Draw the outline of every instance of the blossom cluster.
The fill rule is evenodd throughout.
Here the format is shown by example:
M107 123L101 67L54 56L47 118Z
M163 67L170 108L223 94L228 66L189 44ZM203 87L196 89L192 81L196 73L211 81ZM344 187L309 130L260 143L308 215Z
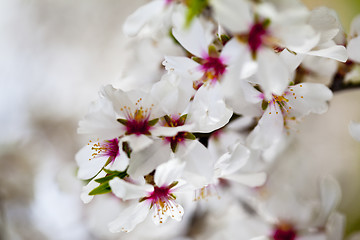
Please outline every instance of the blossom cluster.
M319 178L320 194L318 198L307 201L299 198L285 182L282 192L272 192L267 183L278 156L289 144L293 135L297 135L297 125L309 114L324 114L334 93L323 83L333 78L338 69L338 64L346 62L348 58L345 35L334 11L323 7L311 11L297 0L217 0L201 1L153 0L138 9L126 19L123 31L132 38L131 43L132 58L118 88L108 85L101 88L98 101L93 102L88 113L79 124L78 132L89 136L90 142L77 153L76 158L79 167L78 178L88 181L80 197L86 204L99 194L113 193L123 207L118 217L109 223L109 231L114 232L130 232L147 219L151 218L155 225L164 224L171 218L176 221L188 220L198 211L199 205L194 208L191 204L199 204L210 212L220 208L215 205L237 206L228 213L224 209L218 221L226 225L212 233L212 239L235 236L240 239L251 239L257 237L265 239L340 239L342 223L336 207L340 199L340 190L336 181L330 176ZM357 19L348 44L350 64L360 61L359 52L359 19ZM238 223L235 227L230 222L235 218ZM354 124L352 132L358 131L358 125Z

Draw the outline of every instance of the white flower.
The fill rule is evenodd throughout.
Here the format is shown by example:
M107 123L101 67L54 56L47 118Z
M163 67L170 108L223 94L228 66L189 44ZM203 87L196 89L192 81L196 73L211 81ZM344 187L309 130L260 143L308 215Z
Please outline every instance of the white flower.
M283 129L287 127L290 122L312 113L322 114L327 111L328 107L327 103L332 97L332 92L325 86L321 84L311 83L303 83L292 86L289 86L282 96L273 95L270 99L266 99L262 93L254 91L253 89L252 97L253 101L259 100L259 105L263 103L261 99L266 101L267 106L262 116L254 130L249 135L247 140L248 144L255 149L264 149L270 147L274 142L278 141L283 133Z
M153 186L144 182L137 184L131 183L121 179L117 178L112 179L109 183L114 194L118 197L124 200L133 200L131 205L122 212L118 218L109 224L109 228L111 232L117 232L121 231L128 232L132 231L136 225L143 221L151 210L152 214L152 218L155 224L159 224L165 222L169 217L180 222L184 213L184 209L176 202L176 194L181 191L185 184L180 178L185 165L184 163L180 163L178 159L173 159L159 166L156 170L153 181L154 181Z
M223 48L219 54L214 45L210 45L213 41L213 36L208 37L209 34L207 34L199 19L195 18L189 28L184 28L182 23L176 24L173 30L173 35L185 49L195 56L191 59L184 57L166 56L163 64L168 72L174 72L182 76L189 81L193 81L193 87L197 90L204 84L209 84L213 85L221 81L222 76L226 73L227 69L232 65L237 57L240 53L236 54L238 49L233 47L233 41L228 42Z
M96 142L91 141L76 154L75 158L79 167L78 174L78 178L83 179L89 179L95 176L104 167L110 170L115 171L124 171L128 165L129 160L126 154L122 149L122 145L117 138Z

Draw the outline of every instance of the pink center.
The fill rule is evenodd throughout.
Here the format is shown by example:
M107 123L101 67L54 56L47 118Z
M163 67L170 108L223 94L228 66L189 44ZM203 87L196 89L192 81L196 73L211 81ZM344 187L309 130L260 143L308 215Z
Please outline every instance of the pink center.
M154 203L160 200L162 201L168 198L169 198L170 190L170 188L168 187L157 187L155 186L153 191L148 198L149 199Z
M142 135L142 134L146 135L150 135L150 131L151 127L149 123L149 115L144 113L142 110L136 110L134 116L129 117L127 118L126 127L126 134L130 135L131 134Z
M204 62L201 66L201 70L204 71L205 75L206 78L211 80L214 81L219 80L220 77L225 73L226 69L226 67L223 62L221 58L208 56L205 59L204 57Z
M167 142L171 144L171 146L175 145L184 141L187 133L185 132L178 132L175 136L171 137L165 137L165 139Z
M274 240L294 240L296 237L296 231L291 227L279 227L277 228L276 228L273 234L273 236Z
M256 53L257 51L263 43L263 38L267 33L267 32L262 23L256 23L251 27L248 38L248 43L250 48L253 53Z
M109 157L111 161L114 161L116 157L120 154L119 149L119 142L117 138L115 138L111 140L105 140L104 142L100 143L95 143L91 149L94 151L95 151L92 155L93 158L100 156L102 156Z

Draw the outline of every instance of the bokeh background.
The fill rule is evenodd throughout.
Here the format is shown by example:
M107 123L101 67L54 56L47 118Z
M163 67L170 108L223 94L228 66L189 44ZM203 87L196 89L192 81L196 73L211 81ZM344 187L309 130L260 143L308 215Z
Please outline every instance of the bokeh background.
M107 239L92 233L89 221L91 211L79 199L82 183L76 177L76 166L74 155L87 141L76 133L77 124L87 111L90 102L97 99L99 86L106 84L117 84L127 66L126 47L130 40L123 35L121 27L125 18L139 6L147 1L109 0L104 1L86 0L73 1L69 0L0 0L0 240L33 239ZM284 154L281 166L277 171L284 181L294 181L294 186L305 193L313 194L314 190L310 183L315 182L319 173L330 173L339 180L343 193L340 209L347 217L346 234L350 234L360 230L360 143L352 139L348 133L347 127L351 120L360 121L360 89L336 93L331 103L329 112L320 116L311 116L300 126L297 148L291 148ZM323 5L337 10L345 30L349 31L352 18L360 13L360 0L304 0L310 9Z

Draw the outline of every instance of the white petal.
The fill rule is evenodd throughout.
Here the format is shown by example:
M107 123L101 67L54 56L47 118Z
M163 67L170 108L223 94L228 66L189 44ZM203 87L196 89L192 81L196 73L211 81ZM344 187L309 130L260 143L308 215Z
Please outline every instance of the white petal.
M247 139L247 143L254 149L264 149L269 147L280 139L283 133L284 123L283 116L280 109L276 103L272 107L269 105L262 116L254 130L250 133Z
M190 145L187 146L187 149L192 149L182 158L186 163L184 178L187 182L191 183L195 188L201 188L205 185L212 181L213 172L214 166L214 160L208 149L206 147L196 140L192 140Z
M110 232L121 232L119 231L129 232L133 230L136 226L138 224L144 221L149 212L149 206L144 202L140 203L136 202L131 206L125 209L119 214L118 218L113 221L108 225Z
M172 32L174 37L175 37L184 48L192 54L198 57L203 58L207 56L208 56L208 46L209 44L206 39L204 29L200 22L196 17L188 28L187 29L184 25L173 28Z
M117 117L112 104L108 99L101 98L101 99L95 102L90 106L89 113L79 123L78 134L87 134L100 139L100 140L111 139L118 137L124 134L124 130L123 126L116 121Z
M221 52L220 57L224 62L227 66L233 63L241 58L241 60L245 61L249 61L251 59L250 56L247 45L244 44L239 41L235 38L233 38L228 41L224 47Z
M76 154L75 158L79 168L78 172L77 177L84 180L89 179L93 177L103 168L109 157L105 156L103 156L92 158L92 155L95 151L90 148L94 145L90 144L85 146Z
M127 182L117 177L116 177L109 181L109 185L110 185L112 191L115 195L123 200L138 199L138 200L147 195L148 193L153 191L153 187L151 185L147 184L143 185L139 185Z
M94 197L94 195L89 195L90 192L94 189L100 185L100 184L95 181L95 180L106 176L106 172L105 171L101 171L96 177L97 178L92 179L87 185L82 188L82 191L80 197L81 199L85 204L90 202Z
M191 132L194 129L195 125L196 124L184 124L186 125L175 127L164 127L160 126L154 127L154 128L151 132L153 136L174 136L179 132L183 132L183 131L187 132Z
M149 138L149 137L145 135L141 135L131 134L132 135L128 135L122 138L122 142L129 142L131 148L133 152L137 152L147 147L153 143L153 140Z
M266 173L262 172L258 173L239 173L225 176L224 178L250 187L256 187L260 186L264 184L266 180Z
M326 112L328 108L328 104L327 101L331 100L333 95L331 91L326 86L322 84L312 83L301 83L289 88L294 91L289 92L296 95L287 95L288 103L292 108L290 111L290 115L297 117L305 116L312 112L313 113L321 114Z
M250 154L250 150L240 143L237 143L235 148L228 159L228 160L223 163L223 168L221 172L222 174L220 175L224 176L229 175L237 171L245 165L249 158Z
M349 125L349 131L352 137L356 140L360 142L360 123L351 122Z
M307 53L308 54L310 55L324 57L337 60L342 62L346 62L348 57L347 51L345 47L343 46L338 45L334 45L334 46L327 48L318 50L314 50Z
M182 76L186 79L195 80L196 80L202 77L203 73L199 68L200 64L189 58L185 57L169 56L165 56L165 59L162 64L164 65L166 70L169 72L173 72Z
M127 173L132 177L136 178L148 174L155 169L161 164L169 160L171 155L171 151L170 144L163 143L163 140L156 140L152 145L145 149L139 152L132 153L131 157L131 161Z
M181 177L183 171L185 166L185 162L182 162L178 159L171 159L169 161L158 166L155 173L154 180L157 186L161 187L164 186L168 186L173 182Z
M246 1L242 0L235 0L237 1L229 0L212 0L210 3L214 9L216 17L220 24L234 33L243 33L248 31L253 19L251 8L250 4Z
M192 121L196 121L196 127L193 132L210 132L220 128L227 124L233 113L226 105L223 97L220 91L220 87L218 84L214 86L202 86L197 92L192 103L191 107L189 111L189 116Z
M323 226L326 222L331 212L335 210L339 203L341 198L341 189L338 183L334 178L330 176L326 176L321 179L320 184L321 207L321 212L318 221L319 226Z
M360 36L357 36L359 37L354 38L349 41L347 46L347 50L349 57L350 60L360 63Z
M336 15L335 11L326 7L320 7L313 10L309 19L309 23L316 31L321 33L321 37L320 42L326 42L333 39L338 33L339 32L340 24Z
M166 1L162 0L154 0L144 5L139 8L126 19L123 28L124 33L130 36L134 36L137 35L144 25L154 17L161 13L164 9Z
M129 159L126 154L126 153L121 150L120 151L121 147L123 146L120 146L120 149L119 148L120 153L118 157L116 157L114 161L105 168L108 169L112 171L124 171L127 167L129 164Z
M177 221L181 221L182 217L184 213L184 210L182 206L181 205L174 202L171 202L172 208L170 208L170 211L169 216L173 219Z
M259 66L258 71L256 75L258 81L265 94L266 98L271 98L271 94L282 95L284 91L287 87L290 81L290 74L285 62L281 59L279 55L270 50L266 49L261 49L258 53L257 58Z
M353 20L351 24L350 32L350 36L352 37L360 35L360 15L357 15Z

